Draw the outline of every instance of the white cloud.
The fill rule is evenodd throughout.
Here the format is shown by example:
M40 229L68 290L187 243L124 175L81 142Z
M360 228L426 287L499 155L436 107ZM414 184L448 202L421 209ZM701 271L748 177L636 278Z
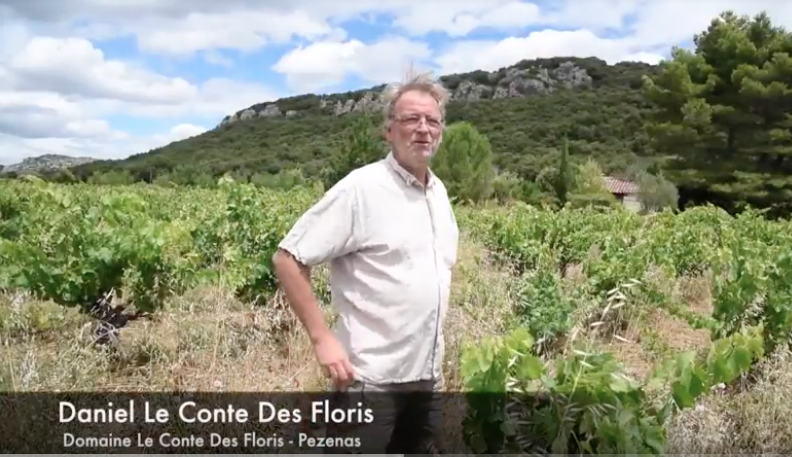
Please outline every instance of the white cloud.
M45 92L0 92L0 133L18 136L24 138L41 138L50 137L55 138L96 136L108 134L111 130L108 123L103 120L88 117L81 105L67 100L63 97L57 94Z
M169 19L156 19L148 21L142 26L136 26L139 45L143 50L162 54L185 55L201 50L235 49L249 52L260 48L271 42L282 43L296 37L314 39L333 33L334 29L324 21L316 18L303 11L296 10L283 14L275 14L259 11L235 11L219 14L191 13L177 22Z
M588 30L562 31L548 29L531 33L525 37L511 37L498 41L457 41L447 49L436 59L441 74L466 72L478 69L493 71L525 59L546 58L561 56L582 57L596 56L612 64L624 60L640 60L656 64L662 56L653 53L643 52L635 48L628 39L614 39L600 38Z
M197 136L207 131L204 127L198 126L191 124L178 124L170 130L168 134L172 140L170 141L175 141Z
M147 140L131 138L127 133L113 129L106 120L92 116L81 103L69 100L62 96L51 92L0 92L0 164L7 165L21 161L24 157L52 153L74 156L90 156L100 158L120 158L138 151L133 148L147 145Z
M232 59L226 57L220 52L216 50L212 50L204 52L204 58L207 62L211 64L229 67L229 66L233 66L234 62Z
M493 71L525 59L557 57L561 56L584 57L596 56L610 63L616 63L624 60L658 63L664 56L650 48L645 50L629 38L602 38L587 30L564 31L547 29L531 33L524 37L511 37L500 40L468 40L456 41L446 48L435 53L424 43L401 37L388 37L370 44L355 40L340 42L325 41L297 48L285 55L273 66L273 70L285 75L290 86L297 92L313 92L335 85L351 75L373 84L400 79L410 62L424 68L433 67L438 74L461 73L479 69Z
M34 2L14 2L12 8L18 14L32 20L62 24L71 23L71 31L83 37L97 39L132 34L136 36L141 47L151 51L173 54L191 53L195 51L229 48L244 50L257 49L271 41L280 42L296 37L312 40L337 32L334 23L372 13L386 13L396 16L395 24L412 33L449 30L458 34L479 26L507 27L528 24L527 19L538 12L537 6L513 0L482 0L432 1L417 2L413 0L348 0L341 2L331 2L319 0L228 0L221 2L210 0L173 0L169 1L137 0L114 1L100 0L74 0L67 2L56 0L38 0Z
M588 0L584 2L565 1L552 9L541 9L533 3L511 0L497 1L464 0L451 3L438 1L411 2L409 6L396 0L384 0L380 9L395 12L394 26L410 35L419 36L433 32L444 32L456 39L483 28L506 30L533 25L544 24L545 29L525 35L520 34L499 40L456 40L450 45L431 54L422 42L405 38L382 40L370 44L355 40L345 42L325 41L299 47L282 57L272 70L284 74L291 87L298 91L313 91L332 86L351 74L369 82L380 83L398 78L407 61L415 61L424 66L430 60L439 74L464 72L478 69L495 70L525 59L562 56L598 57L610 63L622 61L638 61L655 64L667 56L671 47L691 40L694 34L701 32L723 9L732 8L739 14L755 14L766 8L778 23L784 25L792 24L792 7L780 2L749 3L745 0L704 0L690 4L675 0ZM367 9L364 1L357 1L347 8ZM386 43L390 52L381 52ZM622 33L603 33L620 29Z
M257 103L274 100L284 95L253 82L234 80L223 78L212 78L194 87L195 95L182 103L133 103L116 100L101 100L87 101L82 104L87 111L96 115L105 115L115 113L122 113L132 116L161 119L176 118L180 116L197 116L214 119L218 122L225 115Z
M202 132L227 114L284 95L257 82L268 71L281 76L296 93L328 91L351 76L369 86L399 79L410 64L445 74L481 69L492 71L524 59L563 56L598 57L610 62L633 60L655 63L675 45L688 41L724 9L733 9L739 14L754 14L767 9L775 25L792 26L792 4L776 0L702 0L692 3L679 0L599 0L547 2L508 0L346 0L338 3L321 0L71 0L0 0L0 135L0 163L12 163L22 157L46 152L119 158ZM161 121L161 134L143 138L127 133L109 119L118 114ZM135 56L136 62L111 58L101 51L100 40L131 36L143 55ZM275 63L257 63L246 68L231 58L237 50L249 54L272 44L287 50ZM200 55L214 72L196 82L182 65L189 55ZM368 22L368 27L379 27L378 35L364 39L341 28L348 19ZM157 54L167 58L168 76L143 65L146 55ZM452 42L432 49L426 37L445 33ZM475 40L475 32L499 32L511 38ZM245 74L246 81L232 79L230 74ZM525 33L527 26L538 32Z
M584 2L568 0L557 3L553 9L542 11L541 19L537 20L538 25L568 28L580 28L597 32L610 29L619 30L623 28L628 16L642 11L642 4L647 0L588 0Z
M732 9L737 15L748 15L752 16L766 10L774 24L783 26L789 29L792 28L792 5L788 2L769 0L758 0L754 1L740 0L703 0L692 2L677 0L649 1L644 0L634 22L630 28L633 33L633 38L636 44L647 46L656 45L671 45L683 41L692 40L694 34L699 33L707 28L710 24L711 20L725 10Z
M430 58L432 52L426 43L411 41L402 37L387 37L370 45L357 40L320 42L296 49L283 56L272 68L275 72L285 74L290 87L299 92L311 92L332 86L343 81L347 75L354 75L367 82L377 84L386 81L397 79L406 71L411 63L419 65Z
M443 32L453 36L463 36L477 29L513 30L531 25L561 25L565 27L585 27L595 30L622 26L625 15L635 10L642 0L588 0L584 3L567 1L560 3L561 7L551 10L539 7L536 2L522 0L459 0L451 2L443 0L427 1L403 0L346 0L340 3L321 0L229 0L223 2L204 0L176 0L157 2L150 0L132 0L113 2L105 0L73 0L67 3L56 0L39 0L27 3L17 2L14 7L19 13L33 19L57 22L75 21L72 31L82 36L97 39L130 34L136 35L141 46L152 51L176 54L205 50L228 48L247 50L257 49L271 41L280 42L296 37L312 40L334 33L337 22L373 14L389 14L393 16L395 29L416 37L432 32ZM90 24L80 19L86 18L94 19Z
M770 1L748 2L744 0L704 0L692 3L679 0L588 0L585 4L568 2L559 10L547 14L537 22L552 23L560 26L574 24L591 27L591 29L565 30L549 29L533 32L523 37L511 37L500 40L479 40L457 41L447 48L436 60L441 74L471 71L476 69L495 70L524 59L555 57L555 56L598 57L610 63L622 61L638 61L656 64L670 52L671 47L690 41L694 35L706 29L714 18L727 9L732 9L738 14L754 15L765 9L776 25L792 27L792 4ZM627 33L617 38L603 38L594 31L601 28L624 28ZM634 15L631 26L627 27L625 18L629 15ZM599 10L603 14L592 14Z
M75 157L89 156L99 159L118 159L153 149L162 145L188 138L204 132L205 128L190 124L179 124L160 134L146 137L134 136L119 131L112 134L87 138L74 137L68 138L47 138L25 139L0 132L0 165L7 165L20 162L27 157L49 154L58 154Z
M6 90L0 93L0 109L15 110L16 116L6 117L5 128L15 123L22 125L25 119L34 119L57 134L77 129L85 132L84 116L98 116L116 113L151 117L174 116L189 114L219 117L245 103L251 104L276 96L258 84L215 78L196 86L181 78L169 78L137 67L126 62L108 60L88 41L81 39L34 38L4 66L3 86ZM53 130L52 123L59 119L65 124ZM42 123L45 116L48 122ZM67 128L67 121L72 127Z
M423 35L430 32L444 32L453 37L464 36L479 28L507 29L521 28L536 22L540 17L540 9L536 4L517 1L498 1L463 0L452 2L416 2L409 8L402 12L397 12L397 17L393 24L412 35Z
M5 165L16 162L27 156L47 153L104 158L121 158L204 132L206 127L178 121L186 115L192 119L205 118L207 125L216 125L223 116L244 106L276 98L278 94L252 81L237 81L226 78L211 78L196 85L181 77L164 76L129 61L109 59L91 42L83 38L58 38L50 36L34 36L24 24L18 23L0 34L0 86L0 163ZM131 135L108 122L108 117L119 114L126 117L157 118L176 125L171 128L164 127L162 134L145 137Z
M531 26L592 30L622 29L631 17L636 34L658 44L665 44L689 39L721 11L731 8L740 13L753 14L766 8L780 23L788 23L792 15L792 5L776 0L701 0L693 3L680 0L600 0L545 2L540 6L529 0L459 0L452 2L444 0L347 0L340 2L316 0L228 0L221 2L210 0L120 0L116 1L100 0L38 0L34 2L13 1L5 5L17 14L32 20L72 25L66 29L81 36L97 39L134 33L143 49L170 54L191 53L200 50L234 49L249 50L257 49L272 41L281 42L295 38L315 40L336 32L338 21L363 17L372 13L393 15L396 29L417 37L432 32L443 32L459 37L481 28L508 30Z
M9 21L0 28L0 63L15 55L30 41L31 37L29 31L22 23ZM0 16L0 21L3 21L2 16Z
M134 102L182 103L196 96L196 88L183 78L169 78L138 68L127 62L106 60L101 50L95 48L91 42L80 38L61 39L44 37L37 37L29 41L19 53L13 57L5 67L10 76L8 82L11 88L23 91L32 90L57 92L63 94L89 98L112 99Z

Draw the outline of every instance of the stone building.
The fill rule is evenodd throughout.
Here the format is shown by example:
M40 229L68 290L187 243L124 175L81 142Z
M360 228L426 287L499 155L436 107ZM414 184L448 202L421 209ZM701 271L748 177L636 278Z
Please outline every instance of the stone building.
M626 207L631 210L640 211L641 207L639 199L639 188L637 184L631 181L621 179L613 177L608 176L604 177L605 186L609 192L610 192Z

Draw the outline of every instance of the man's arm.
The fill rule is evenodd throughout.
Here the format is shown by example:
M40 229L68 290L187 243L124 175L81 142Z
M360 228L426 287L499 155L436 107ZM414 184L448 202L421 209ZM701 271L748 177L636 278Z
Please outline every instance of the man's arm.
M311 267L324 263L334 258L345 255L358 249L361 236L359 208L354 189L347 180L332 188L312 207L301 216L281 243L272 260L275 272L288 302L305 329L314 346L318 360L335 384L342 387L353 380L354 374L347 355L325 323L324 316L312 291L310 273Z

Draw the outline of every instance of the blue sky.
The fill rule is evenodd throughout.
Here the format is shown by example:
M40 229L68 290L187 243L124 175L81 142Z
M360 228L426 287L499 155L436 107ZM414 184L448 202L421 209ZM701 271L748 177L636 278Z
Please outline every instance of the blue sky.
M200 133L217 125L224 116L254 104L296 94L340 92L398 80L412 61L419 69L431 69L438 75L482 69L491 71L523 59L560 56L600 57L610 63L631 59L654 63L667 56L673 45L689 46L694 33L702 31L725 8L749 15L766 9L777 24L790 26L792 14L782 1L706 0L691 3L674 0L587 0L532 3L518 0L423 0L353 0L330 2L315 0L228 0L224 3L206 0L177 0L108 2L104 0L39 0L29 3L0 1L0 119L0 164L7 165L31 156L50 153L101 158L121 158Z

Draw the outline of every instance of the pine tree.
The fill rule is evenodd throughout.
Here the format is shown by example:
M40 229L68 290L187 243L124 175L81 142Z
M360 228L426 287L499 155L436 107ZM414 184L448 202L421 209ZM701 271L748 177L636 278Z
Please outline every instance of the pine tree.
M792 103L792 35L780 27L773 26L767 14L762 13L752 19L726 11L714 20L705 32L694 36L695 51L674 49L671 61L664 63L660 74L654 78L645 78L645 92L658 109L648 129L654 140L653 148L671 160L667 175L681 187L707 194L710 199L720 196L720 202L737 201L732 211L749 202L757 206L788 205L792 192Z
M376 135L376 127L372 118L367 115L361 115L353 119L346 132L340 146L334 150L328 161L328 166L324 171L323 180L324 188L329 189L353 170L374 162L383 158L385 153L385 146L381 138Z
M495 173L492 150L488 139L476 130L472 124L467 122L461 122L451 125L445 130L440 148L432 160L432 170L444 183L450 196L462 201L480 202L491 197L494 191L493 184Z

